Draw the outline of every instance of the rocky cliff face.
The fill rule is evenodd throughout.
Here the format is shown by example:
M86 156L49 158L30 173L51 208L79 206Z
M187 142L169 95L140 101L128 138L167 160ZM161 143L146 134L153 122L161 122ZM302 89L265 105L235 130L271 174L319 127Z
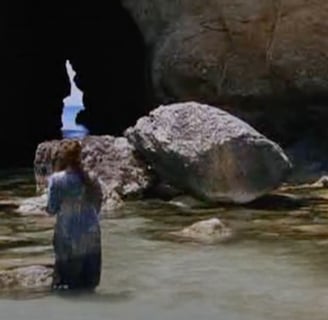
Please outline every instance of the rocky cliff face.
M328 41L324 31L328 29L328 3L323 0L212 0L197 1L189 0L172 1L150 0L123 0L124 5L128 8L142 31L147 44L151 47L153 58L151 68L156 97L161 102L193 100L205 102L214 105L226 105L226 109L243 118L268 135L283 142L291 142L305 132L323 135L325 125L319 120L327 116L327 112L320 107L328 102Z
M3 45L0 56L2 74L0 124L0 143L5 150L17 150L5 153L13 161L32 159L37 142L58 137L63 98L69 94L69 84L65 69L65 60L69 59L77 73L76 83L83 90L86 111L79 116L79 121L90 127L92 134L99 133L118 134L158 104L192 100L222 107L249 122L272 139L288 144L298 139L300 134L326 138L325 121L327 115L328 87L328 41L326 37L328 4L325 0L181 0L177 1L145 0L80 1L74 0L58 1L53 5L21 1L8 3L0 18L6 23L1 28L0 37Z
M152 70L157 97L162 100L186 99L195 98L221 102L246 97L274 97L296 94L304 96L326 95L328 87L328 58L327 54L328 44L325 33L328 27L327 15L328 11L328 2L321 0L250 0L207 0L199 2L191 0L171 1L149 0L123 0L140 27L147 42L153 49Z

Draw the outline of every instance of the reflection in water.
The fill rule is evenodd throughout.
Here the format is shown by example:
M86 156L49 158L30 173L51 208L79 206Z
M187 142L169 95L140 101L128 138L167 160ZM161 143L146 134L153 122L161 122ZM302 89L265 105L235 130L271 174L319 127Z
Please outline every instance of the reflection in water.
M130 203L113 217L102 215L103 268L101 284L94 294L78 293L65 293L33 292L8 295L0 299L1 320L64 320L68 319L89 320L117 319L130 320L204 319L209 320L287 320L326 320L328 312L328 286L327 267L328 263L327 240L322 237L301 237L290 232L290 226L314 223L320 218L324 225L328 225L326 203L321 202L307 203L282 210L266 210L258 205L254 208L191 208L187 206L177 206L159 201ZM233 243L208 246L192 243L178 243L165 236L167 232L179 229L196 221L215 216L227 220L240 236ZM49 225L44 217L10 217L10 208L4 208L7 217L2 223L15 236L29 237L31 242L24 246L32 249L25 259L40 260L44 257L49 258L48 250L35 250L35 246L50 246L51 234L40 231ZM14 187L14 195L21 194L21 187L15 183L19 177L15 175L11 185L10 178L3 182L3 192ZM0 249L0 264L14 254L7 248L16 244L12 243ZM19 230L24 224L24 232Z
M71 292L71 291L55 293L54 295L55 295L60 298L76 303L90 302L95 303L107 303L120 302L124 302L128 300L133 299L133 291L129 291L127 290L125 291L108 293L102 292L104 293L100 293L96 291L92 293L80 292Z

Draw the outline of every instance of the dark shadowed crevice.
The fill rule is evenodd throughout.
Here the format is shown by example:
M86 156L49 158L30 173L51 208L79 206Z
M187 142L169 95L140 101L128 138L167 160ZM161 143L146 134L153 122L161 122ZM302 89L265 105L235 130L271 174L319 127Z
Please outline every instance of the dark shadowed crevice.
M66 59L70 61L77 74L75 81L78 87L83 91L85 111L79 115L78 121L87 126L92 134L121 134L126 127L135 123L138 117L146 113L150 104L147 91L146 50L142 35L126 10L121 6L120 1L103 1L94 0L91 4L73 0L57 1L53 3L31 2L21 0L14 3L8 3L5 11L0 13L6 25L1 24L0 39L4 45L0 53L1 71L0 144L3 150L0 165L31 165L36 145L41 141L61 137L61 117L63 106L63 99L70 94L70 85L65 66Z
M121 135L127 127L134 124L138 118L146 113L149 105L148 95L146 91L146 49L141 33L129 14L119 3L114 1L109 8L94 12L86 12L87 18L83 21L77 21L74 26L74 33L83 35L83 37L73 37L69 47L69 59L77 75L75 81L77 85L83 92L83 103L86 109L78 115L77 121L89 129L91 134L108 134Z

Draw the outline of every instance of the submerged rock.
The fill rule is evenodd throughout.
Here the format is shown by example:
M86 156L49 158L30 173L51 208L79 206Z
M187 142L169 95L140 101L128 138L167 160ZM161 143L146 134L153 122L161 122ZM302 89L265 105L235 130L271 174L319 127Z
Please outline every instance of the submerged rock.
M45 211L47 203L47 196L48 195L44 194L43 195L35 197L24 199L17 203L19 204L19 205L15 212L25 215L42 215L46 214L46 211Z
M328 188L328 176L322 176L319 180L312 184L313 187L324 188Z
M244 122L228 113L213 107L192 102L162 106L151 112L149 116L139 119L135 127L129 128L125 133L128 139L151 165L153 170L159 175L161 179L199 198L212 202L226 202L247 203L277 188L284 180L291 168L291 164L281 148Z
M103 207L104 210L112 210L121 206L123 199L139 196L148 188L151 183L152 179L145 164L136 157L134 147L123 137L116 138L111 136L89 136L81 140L82 148L82 164L87 171L93 173L99 178L104 196ZM56 150L61 147L61 142L57 140L40 143L36 152L34 164L35 168L35 174L37 185L37 191L45 192L47 185L47 180L51 173L51 165L55 158ZM29 209L33 210L33 204L29 203L25 203L24 210Z
M327 237L328 235L328 226L326 225L312 224L314 225L304 225L294 226L291 228L292 230L293 231L304 235L318 237Z
M198 208L210 208L209 204L187 195L181 195L183 196L179 196L175 197L168 202L173 205L178 207L187 209Z
M0 271L0 284L1 290L12 290L35 289L47 287L51 288L50 287L52 278L53 269L45 266L37 265L36 266L32 266L16 268L11 270L6 270Z
M212 219L201 221L194 224L179 231L169 233L172 235L185 240L190 240L206 244L213 244L228 240L232 238L233 234L232 230L218 219L213 217Z

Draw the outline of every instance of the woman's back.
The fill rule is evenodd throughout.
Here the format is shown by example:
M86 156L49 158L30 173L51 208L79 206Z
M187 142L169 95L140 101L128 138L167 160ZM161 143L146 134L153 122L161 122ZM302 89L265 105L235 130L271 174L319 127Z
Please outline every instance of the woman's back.
M49 185L48 212L57 215L54 237L54 243L56 258L56 269L55 285L67 284L70 288L87 287L95 287L99 282L100 276L101 254L101 245L99 219L98 215L100 210L102 196L100 186L97 179L93 178L79 170L66 170L55 173L50 177Z

